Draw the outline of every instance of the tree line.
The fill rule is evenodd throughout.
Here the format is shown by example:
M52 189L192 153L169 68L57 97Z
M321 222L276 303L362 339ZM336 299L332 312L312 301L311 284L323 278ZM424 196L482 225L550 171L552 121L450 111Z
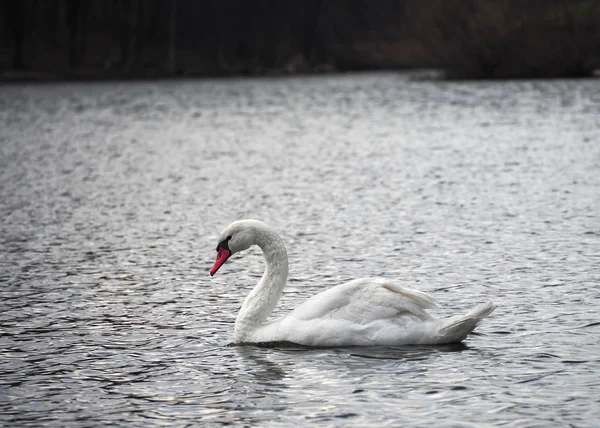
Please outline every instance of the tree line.
M432 67L444 69L452 76L477 78L579 76L591 74L600 67L600 1L594 0L209 0L4 0L1 7L3 24L0 28L0 71L30 73L59 77L149 77L162 76L254 74L360 70L382 68Z

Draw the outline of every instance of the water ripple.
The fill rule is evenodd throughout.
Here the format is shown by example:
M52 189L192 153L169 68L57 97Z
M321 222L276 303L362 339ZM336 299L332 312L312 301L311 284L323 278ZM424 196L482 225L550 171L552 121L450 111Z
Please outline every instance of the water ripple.
M600 418L599 395L600 344L598 340L600 217L600 106L595 81L513 82L435 82L393 74L366 74L315 78L11 85L0 91L0 278L0 423L4 426L185 426L210 425L281 426L313 424L327 426L594 426ZM494 300L500 307L462 346L396 347L316 349L281 343L262 346L230 346L236 311L264 268L257 250L230 261L222 275L209 279L217 232L233 219L257 217L278 228L289 248L290 280L275 315L282 314L321 289L361 276L384 276L433 294L444 305L435 315L444 316L463 311L481 301Z

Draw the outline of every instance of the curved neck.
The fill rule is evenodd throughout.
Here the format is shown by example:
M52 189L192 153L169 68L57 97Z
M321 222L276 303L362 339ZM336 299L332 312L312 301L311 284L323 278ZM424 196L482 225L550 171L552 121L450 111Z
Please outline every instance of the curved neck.
M234 329L234 341L239 342L251 341L251 335L254 330L265 322L274 309L286 284L288 272L288 258L283 240L273 231L265 227L256 230L255 243L262 249L266 263L266 268L261 279L255 287L246 298L238 314Z

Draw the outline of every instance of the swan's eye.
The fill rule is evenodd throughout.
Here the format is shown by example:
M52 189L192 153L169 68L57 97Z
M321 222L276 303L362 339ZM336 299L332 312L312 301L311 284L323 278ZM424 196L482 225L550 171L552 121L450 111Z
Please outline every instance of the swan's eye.
M223 248L229 251L229 241L230 241L232 237L230 236L228 236L228 237L220 242L217 247L217 251L221 248Z

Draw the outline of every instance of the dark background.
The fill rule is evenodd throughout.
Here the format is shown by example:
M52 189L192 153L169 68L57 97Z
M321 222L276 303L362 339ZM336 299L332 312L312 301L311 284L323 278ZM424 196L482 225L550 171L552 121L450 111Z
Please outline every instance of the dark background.
M22 0L2 0L0 30L0 76L5 79L104 78L140 78L178 76L217 76L247 74L252 75L381 69L434 68L445 70L447 76L462 78L490 78L592 76L600 70L600 0L249 0Z

